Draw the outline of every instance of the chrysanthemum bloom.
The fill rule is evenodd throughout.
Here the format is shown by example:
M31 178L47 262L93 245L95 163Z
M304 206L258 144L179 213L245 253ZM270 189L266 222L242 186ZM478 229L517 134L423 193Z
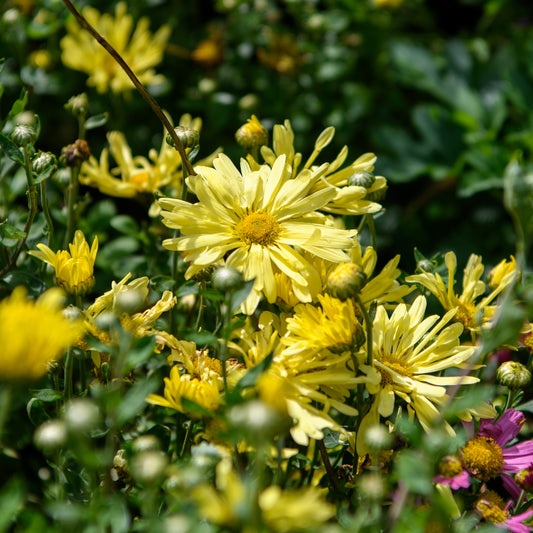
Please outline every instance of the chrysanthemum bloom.
M355 378L354 371L347 368L347 362L351 360L349 351L339 353L324 349L318 352L316 346L300 351L291 346L285 348L279 338L278 332L273 326L275 319L269 322L267 313L263 313L260 318L260 330L251 333L245 329L240 330L241 355L247 368L252 368L270 355L274 358L269 367L258 379L256 388L262 401L289 415L294 420L294 425L290 430L291 436L298 444L307 445L310 438L322 439L326 428L342 431L342 429L329 413L333 409L350 416L357 415L357 410L345 402L353 388L367 378ZM322 344L331 344L336 342L326 335L326 339Z
M2 341L0 347L0 381L36 380L46 374L49 363L60 359L66 349L76 341L82 333L83 328L79 322L74 322L66 318L62 313L63 291L57 288L50 289L41 295L37 301L27 300L26 291L23 287L17 287L10 296L0 302L0 337Z
M376 212L381 209L381 205L370 199L375 195L386 188L386 180L382 177L376 177L369 188L350 184L351 177L362 172L370 172L374 169L375 155L370 153L363 155L346 167L342 168L349 151L345 145L332 163L330 163L321 180L314 183L308 194L312 194L316 191L331 187L335 188L335 195L321 210L332 213L341 214L359 215ZM333 127L326 128L319 136L315 144L314 150L301 169L302 154L294 151L294 135L289 121L285 120L284 125L274 125L272 149L266 146L261 146L261 156L271 167L280 155L285 155L288 169L288 179L294 179L306 170L313 170L317 167L313 163L321 152L333 139L335 131ZM246 157L254 169L258 166L251 156Z
M427 288L440 302L446 311L456 309L454 320L460 322L470 331L478 332L481 325L490 319L496 307L489 305L513 280L516 274L516 270L506 270L504 275L494 277L493 280L498 282L493 288L491 293L479 300L486 290L485 284L481 279L484 269L480 256L473 254L470 257L464 272L461 295L456 294L454 285L457 261L454 252L448 252L445 257L445 263L448 270L447 286L438 273L425 273L413 275L406 278L407 282L416 282Z
M479 382L478 378L465 375L435 375L450 368L460 368L474 353L475 347L460 345L460 338L464 327L458 323L449 324L456 310L449 311L441 318L436 315L425 318L426 300L423 296L418 296L409 309L405 304L398 304L390 318L384 306L378 306L373 323L373 349L372 353L377 379L369 379L367 387L374 400L372 408L362 421L357 437L357 448L360 455L367 453L363 438L366 427L379 422L379 416L388 417L392 415L397 398L405 402L408 414L417 417L424 429L429 430L440 414L435 405L444 403L448 398L445 387L449 385L464 385ZM362 345L363 360L367 359L366 345ZM447 422L443 422L447 431L453 434L453 430Z
M528 467L533 463L533 440L518 443L511 446L507 446L518 434L525 420L524 415L520 412L510 408L496 420L481 419L478 433L466 443L461 450L462 460L465 467L469 472L480 480L485 481L501 476L504 485L513 498L518 498L520 490L510 475Z
M482 494L480 498L474 503L475 510L487 521L491 522L494 526L505 529L513 533L529 533L533 527L522 523L533 515L533 508L512 517L509 510L510 503L506 505L502 498L494 491L488 490Z
M182 171L182 162L179 152L163 139L159 152L154 149L149 150L148 158L141 156L133 156L124 134L117 131L107 133L109 147L102 150L99 162L93 155L81 166L79 179L82 184L98 188L103 193L111 196L131 198L144 193L160 192L167 185L177 197L181 197L183 188ZM185 114L180 119L180 126L200 131L201 127L201 119ZM208 166L216 153L198 163ZM109 154L118 166L110 167ZM191 149L187 148L185 153L189 153Z
M262 293L271 304L277 299L276 272L282 272L291 279L293 289L301 301L310 301L320 288L309 283L311 277L301 273L314 270L311 264L303 257L302 250L332 262L341 262L350 259L344 250L351 248L356 230L336 229L327 217L317 212L336 194L333 188L325 188L310 194L310 190L322 177L327 167L323 166L315 170L302 173L298 179L286 180L286 157L281 155L271 167L264 165L254 172L245 160L241 160L241 172L236 168L228 157L222 153L213 163L214 168L196 167L198 175L189 177L187 183L200 202L193 204L177 199L164 198L159 201L164 224L181 232L182 237L167 239L162 243L167 249L182 251L184 260L191 263L185 274L187 279L208 266L225 259L227 265L240 271L246 280L255 279L253 290L242 307L250 315L257 307Z
M206 381L193 377L189 374L182 374L178 365L174 365L171 369L169 378L164 378L165 387L164 392L164 396L153 394L148 395L146 399L148 403L170 408L187 414L192 417L197 417L198 414L191 411L182 402L183 398L197 404L208 411L215 412L220 404L220 395L218 385L210 381Z
M165 80L164 76L155 73L154 67L161 63L165 47L171 32L170 26L163 25L153 36L149 30L149 19L143 16L134 28L133 17L127 13L127 6L125 2L118 2L115 11L115 17L109 14L101 14L95 9L89 6L85 7L82 12L87 21L101 34L126 62L144 85L158 84ZM104 93L110 89L116 93L132 90L134 85L127 75L114 59L89 33L82 29L73 18L67 22L67 35L61 40L62 60L67 67L89 74L87 85L96 87L98 93Z
M98 240L96 235L90 249L82 230L76 230L73 241L69 246L70 252L65 250L61 250L55 253L47 246L41 243L37 244L39 251L28 251L29 254L51 265L55 270L57 284L62 287L69 293L75 295L83 295L93 287L94 283L94 264L98 248Z

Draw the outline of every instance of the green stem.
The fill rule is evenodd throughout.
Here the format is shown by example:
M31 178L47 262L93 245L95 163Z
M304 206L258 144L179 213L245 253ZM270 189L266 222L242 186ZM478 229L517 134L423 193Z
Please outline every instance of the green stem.
M68 188L67 211L67 229L65 239L64 248L68 250L68 244L72 242L75 230L76 222L76 207L78 196L79 184L78 180L80 168L80 164L71 168L70 177L70 183Z
M69 348L66 353L65 357L64 372L64 396L65 400L69 400L72 396L73 386L72 382L73 378L73 361L74 357L72 348Z
M31 162L28 150L26 146L23 147L24 161L24 165L28 186L28 207L29 211L24 230L24 237L19 242L13 253L9 258L6 265L0 272L0 278L8 272L15 264L17 259L25 245L27 239L32 225L37 212L37 193L35 184L33 182L33 175Z
M64 4L75 17L82 27L86 29L95 39L113 58L120 66L128 76L135 86L141 95L147 102L166 128L174 143L174 144L180 155L183 163L186 167L189 175L197 175L187 157L184 147L170 122L155 99L150 95L125 61L118 53L89 23L77 10L69 0L63 0Z
M377 242L376 231L373 217L370 213L369 215L366 215L367 219L367 222L370 234L371 240L371 245L374 250L378 249L377 248Z
M46 187L46 180L43 180L40 184L41 205L46 222L47 227L48 239L48 246L51 246L54 234L53 220L52 219L48 203Z
M340 488L336 477L330 462L326 447L323 439L316 441L323 463L325 467L328 478L332 486L334 491L339 494L342 492Z
M355 295L354 298L363 316L364 320L366 333L367 355L367 366L373 366L373 356L372 352L373 348L373 327L372 320L365 306L361 300L359 295Z
M12 388L10 384L6 383L1 383L0 386L0 448L2 447L2 443L4 436L4 428L7 421L9 417L11 404L12 392Z

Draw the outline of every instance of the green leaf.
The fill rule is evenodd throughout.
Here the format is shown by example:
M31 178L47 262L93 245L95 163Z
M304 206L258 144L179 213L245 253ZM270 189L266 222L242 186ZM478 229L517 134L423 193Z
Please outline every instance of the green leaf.
M232 296L231 301L231 309L232 313L236 313L241 305L246 299L252 290L253 286L255 280L250 280L245 282L243 287L235 292Z
M197 414L210 418L214 416L213 412L209 411L200 405L193 401L187 398L183 397L181 399L181 403L183 407L186 411L190 413Z
M63 399L63 393L54 389L42 389L40 390L36 390L32 391L33 397L43 402L54 402Z
M146 407L146 397L157 390L159 386L159 378L153 375L148 378L137 382L129 389L122 399L116 410L116 418L118 426L122 426L141 412Z
M395 468L397 479L401 480L408 490L415 493L429 495L433 489L432 479L433 475L431 467L428 460L417 450L402 450L397 459Z
M139 234L139 227L137 223L131 216L125 215L117 215L111 219L110 223L112 227L123 234L135 237Z
M239 381L236 386L236 388L241 389L254 386L259 376L269 368L272 362L274 353L272 352L259 363L246 372L246 373Z
M106 111L104 113L90 117L86 120L85 125L85 129L88 130L94 129L99 127L105 125L108 119L109 115Z
M8 114L8 120L23 112L26 106L28 97L28 93L26 89L22 89L20 96L13 104Z
M24 231L17 228L11 225L5 221L0 224L0 235L4 238L12 239L17 240L23 239L26 235Z
M125 363L124 372L127 373L139 366L148 360L154 353L155 341L155 337L142 337L129 352Z
M8 157L8 158L22 166L24 165L24 157L18 146L10 139L5 135L0 133L0 146L5 153Z
M17 516L24 508L25 493L22 481L14 476L6 482L0 493L0 500L2 503L2 511L0 514L0 533L10 530L10 527Z
M184 339L194 342L198 345L202 346L205 345L209 345L218 346L219 342L217 337L211 333L206 331L187 330L182 333Z

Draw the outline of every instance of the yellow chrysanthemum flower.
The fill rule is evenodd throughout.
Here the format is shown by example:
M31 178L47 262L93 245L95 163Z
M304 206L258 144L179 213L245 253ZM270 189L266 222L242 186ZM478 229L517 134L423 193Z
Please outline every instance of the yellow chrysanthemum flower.
M449 385L463 385L477 383L480 379L465 375L434 375L451 368L460 368L475 353L475 347L460 345L460 337L463 331L463 325L457 322L447 325L453 318L455 310L450 311L441 318L436 315L425 318L426 300L424 296L418 296L409 309L405 304L399 304L389 318L384 306L377 307L373 325L373 346L374 376L369 375L367 386L369 392L374 395L372 408L362 421L357 437L357 449L360 456L368 452L363 438L366 427L379 422L379 416L388 417L392 415L397 398L404 401L410 416L416 415L424 429L428 430L439 414L435 404L442 404L448 398L445 387ZM445 422L446 429L453 434L451 427ZM366 352L366 345L362 345L362 352Z
M346 167L341 169L348 154L348 150L345 145L332 163L330 163L321 180L314 183L308 194L312 194L319 190L331 187L335 190L335 194L321 210L335 214L360 215L368 213L375 213L381 209L381 205L372 200L372 197L386 189L386 179L380 176L373 178L372 184L368 187L349 184L349 179L356 174L364 172L370 173L374 168L375 155L370 153L365 154ZM313 170L317 167L313 165L320 152L332 141L335 131L333 127L326 128L319 136L315 144L314 150L301 169L299 169L303 154L295 152L294 145L294 134L289 121L287 119L283 125L278 124L273 127L273 149L266 146L261 146L261 154L266 162L271 166L280 155L285 155L288 169L288 178L295 178L307 170ZM257 164L249 155L247 158L254 169Z
M165 385L164 396L153 394L148 395L146 399L148 403L170 408L188 414L192 417L197 417L198 413L190 412L182 403L183 398L194 402L203 408L212 412L216 411L220 403L220 395L218 385L210 381L204 381L187 374L181 374L178 365L174 365L171 369L169 378L164 378Z
M159 152L154 149L149 150L148 158L141 156L133 156L124 134L117 131L107 133L109 147L102 150L99 161L93 155L81 166L79 178L80 183L97 188L103 193L111 196L131 198L143 193L151 193L160 192L163 187L170 186L175 197L181 197L183 188L182 171L182 162L178 151L170 145L163 139ZM201 131L201 119L185 114L180 119L179 125ZM198 163L208 166L216 153ZM110 168L109 155L116 161L117 166ZM189 153L191 149L187 148L185 152Z
M236 168L228 157L222 154L213 162L214 168L196 167L198 175L189 177L187 183L199 199L198 203L192 204L181 200L166 198L160 200L164 224L171 228L179 229L183 237L167 239L163 243L165 248L184 252L183 258L191 264L186 273L186 279L208 266L225 259L226 264L242 272L245 280L255 279L253 290L243 306L244 312L251 314L256 308L263 293L271 304L277 299L276 272L284 272L291 280L293 289L301 301L310 301L320 287L309 284L312 278L301 273L314 270L312 266L303 256L304 251L332 262L348 261L346 250L350 248L356 231L335 228L329 219L316 211L329 202L336 193L332 187L308 193L322 177L328 166L302 172L297 179L286 180L286 157L281 155L271 167L264 165L253 171L245 160L241 160L241 172Z
M78 339L82 332L82 324L67 319L62 313L63 291L57 288L50 289L41 295L37 301L27 300L26 291L23 287L17 287L10 296L0 302L0 337L2 341L0 347L0 380L14 381L25 380L35 380L46 374L49 363L61 358L65 350Z
M492 279L492 292L480 300L486 289L485 283L481 279L484 271L484 267L480 256L472 254L464 271L462 286L462 292L459 296L455 291L455 276L457 261L454 252L448 252L445 257L445 264L448 270L448 279L446 285L438 273L425 273L413 275L406 278L406 281L419 283L430 291L439 301L445 310L455 310L454 320L459 322L472 332L478 332L481 326L491 318L495 310L495 306L489 305L514 279L517 274L516 265L512 260L509 264L501 263Z
M47 246L41 243L37 244L39 251L28 251L29 254L51 265L55 270L57 284L62 287L69 293L75 295L83 295L93 287L94 283L94 264L98 248L98 240L96 235L90 249L82 230L76 230L73 241L69 246L70 251L62 250L55 253Z
M127 13L127 6L125 2L119 2L116 7L114 17L108 13L102 14L90 6L85 7L82 12L87 21L115 48L144 85L161 83L165 80L164 76L155 73L154 67L161 63L165 47L171 32L170 26L163 25L153 36L149 30L149 19L143 16L134 28L134 18ZM135 87L127 75L113 58L89 33L82 29L73 18L67 22L67 35L61 40L62 60L67 67L89 74L88 85L96 87L98 93L104 93L110 89L116 93L130 90Z

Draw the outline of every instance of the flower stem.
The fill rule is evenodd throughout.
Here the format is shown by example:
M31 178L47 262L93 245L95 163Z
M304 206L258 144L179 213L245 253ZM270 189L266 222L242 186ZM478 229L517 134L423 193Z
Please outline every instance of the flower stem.
M373 366L373 356L372 352L373 348L373 327L372 320L365 306L361 300L359 295L355 295L354 298L363 316L364 320L366 333L367 355L367 366Z
M70 183L68 187L67 208L67 231L66 231L64 248L68 248L68 244L72 241L74 234L76 222L76 207L78 196L79 185L78 180L80 168L79 164L71 168L70 177Z
M48 203L46 187L46 180L43 180L40 184L41 205L46 222L47 227L48 239L48 246L51 246L54 234L53 220L52 219Z
M86 29L95 39L113 58L120 66L128 76L135 86L141 95L148 103L166 128L174 143L181 157L183 163L186 167L189 175L197 175L187 157L185 150L171 123L155 100L147 91L140 81L125 61L118 53L89 23L74 6L69 0L62 0L65 5L75 17L82 27Z
M321 439L316 441L323 463L325 467L328 478L333 488L336 493L340 493L342 492L340 488L336 477L330 462L326 447L325 446L324 441L325 440Z

